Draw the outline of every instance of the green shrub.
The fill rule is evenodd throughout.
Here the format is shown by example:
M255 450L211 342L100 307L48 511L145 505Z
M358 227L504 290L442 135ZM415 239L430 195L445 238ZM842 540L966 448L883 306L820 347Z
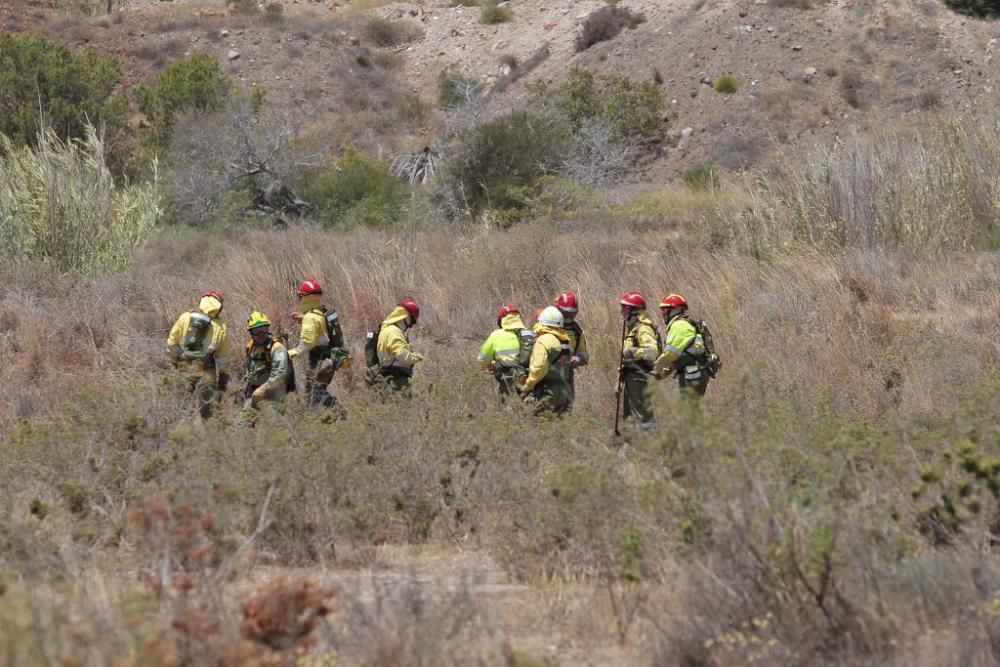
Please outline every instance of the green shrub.
M980 18L1000 17L1000 3L996 0L944 0L946 6L956 12Z
M442 108L451 109L461 106L479 96L484 86L479 80L458 74L446 74L441 79L439 85L439 103Z
M713 88L718 92L726 94L732 94L738 91L740 84L739 79L731 75L723 75L714 80Z
M513 13L509 7L505 6L500 6L492 0L486 0L486 2L482 7L480 15L480 22L489 25L502 23L511 21L513 18Z
M175 121L182 112L189 110L212 110L220 108L232 88L232 79L222 71L218 61L215 57L204 53L196 53L189 57L170 64L159 73L154 87L142 84L136 87L135 93L140 111L148 117L148 127L143 130L142 139L145 146L155 154L159 154L167 145Z
M407 21L392 21L374 16L365 27L365 36L378 47L391 47L418 39L422 31L417 24Z
M682 177L685 184L693 189L700 190L713 190L719 188L719 176L717 170L710 165L696 165L686 170Z
M525 188L536 188L540 178L557 170L572 153L572 127L561 119L525 111L517 111L475 127L458 137L458 144L446 168L445 181L457 192L470 212L476 214L486 209L521 209L525 207Z
M304 183L301 189L303 196L317 207L319 220L326 225L337 225L349 228L360 225L378 227L396 225L404 219L407 187L391 175L387 167L377 160L350 147L330 168Z
M50 264L59 271L89 273L121 269L128 261L135 246L146 241L163 213L156 188L151 184L115 186L104 160L104 144L93 127L88 127L86 137L63 143L53 130L44 131L37 149L17 146L10 138L0 135L0 252L10 259L21 258Z
M480 0L452 0L452 6L478 7L482 4Z
M121 77L120 66L115 58L102 55L91 48L77 53L64 46L39 35L2 35L0 41L0 131L15 145L35 145L43 124L39 114L44 115L44 124L63 140L86 137L88 123L113 127L119 123L124 110L124 100L112 98L112 94Z
M599 118L613 123L619 139L654 140L660 137L663 128L661 120L664 106L663 93L660 87L651 82L635 82L625 77L614 75L596 76L588 70L574 69L561 85L553 87L540 82L532 85L530 89L536 102L552 103L565 113L577 129L590 120Z

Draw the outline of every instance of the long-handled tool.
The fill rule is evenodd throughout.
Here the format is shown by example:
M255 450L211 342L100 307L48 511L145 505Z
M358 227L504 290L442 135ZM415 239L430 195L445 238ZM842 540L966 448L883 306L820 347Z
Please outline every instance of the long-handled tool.
M620 436L619 424L621 404L621 397L623 388L624 374L624 346L626 335L627 319L623 318L622 325L622 330L620 338L619 353L618 376L615 397L616 404L615 409L614 436Z

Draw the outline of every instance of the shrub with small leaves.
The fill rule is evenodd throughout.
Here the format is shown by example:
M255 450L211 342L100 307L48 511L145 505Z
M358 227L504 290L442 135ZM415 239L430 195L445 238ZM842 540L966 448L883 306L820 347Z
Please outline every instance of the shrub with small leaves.
M386 165L350 147L330 168L304 183L301 188L305 198L317 207L319 220L327 226L337 225L349 228L360 225L379 227L396 225L404 218L407 186L391 175Z
M646 20L644 16L613 4L609 4L589 14L584 22L580 33L575 40L575 51L580 52L586 50L595 44L612 39L620 33L623 28L633 29Z
M459 74L445 74L441 79L439 85L439 105L445 109L453 109L461 106L473 100L482 93L483 85L479 80Z
M714 81L713 88L718 92L726 94L731 94L736 93L739 89L740 84L739 79L731 75L721 75Z
M513 13L510 8L505 5L500 5L492 0L487 0L482 7L480 15L480 22L489 25L507 22L513 20Z

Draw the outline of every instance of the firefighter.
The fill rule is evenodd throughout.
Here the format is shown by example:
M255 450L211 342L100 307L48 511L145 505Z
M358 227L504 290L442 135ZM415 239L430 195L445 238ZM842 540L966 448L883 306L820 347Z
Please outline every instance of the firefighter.
M229 378L226 370L230 361L229 347L226 326L218 319L222 309L224 300L221 293L213 289L206 292L200 300L198 310L183 313L176 320L169 333L167 341L168 354L175 367L188 376L192 393L195 397L201 417L206 419L211 416L220 392L225 391Z
M626 420L631 420L640 428L654 428L655 420L651 404L650 387L654 365L660 352L660 345L658 332L646 312L646 301L639 292L628 292L620 299L621 315L625 321L626 334L622 344L622 352L623 412Z
M563 414L571 408L573 399L567 379L570 362L572 355L570 339L565 332L563 314L554 306L549 306L542 310L538 317L535 331L537 337L532 348L526 381L517 388L527 402L539 402L539 412L550 411L556 414Z
M350 367L350 355L344 344L344 338L338 314L334 309L325 307L321 304L323 292L319 283L313 279L306 279L296 292L300 303L300 313L293 314L293 318L302 321L298 346L289 351L289 357L294 360L302 356L306 357L305 380L305 390L309 407L334 409L337 404L335 396L327 389L337 370Z
M403 299L382 322L377 335L375 350L375 364L372 368L374 376L371 380L372 386L387 387L394 392L406 396L410 396L410 382L415 364L422 361L423 357L414 351L406 332L417 324L420 312L418 305L411 299Z
M246 327L252 339L247 343L246 355L244 396L246 400L240 422L252 424L261 403L266 402L278 403L282 401L289 391L294 391L294 372L288 351L281 341L275 339L270 332L270 321L266 314L255 310L248 318Z
M497 329L492 332L481 347L478 360L484 370L493 374L497 382L497 388L501 401L516 392L517 384L521 383L526 375L532 349L536 336L532 330L527 328L517 307L511 304L507 304L500 307L497 313Z
M708 354L705 338L695 322L687 315L688 305L684 297L678 294L669 294L662 299L659 305L666 329L663 349L655 363L656 373L663 376L676 373L680 388L683 392L693 396L704 396L710 377L709 358L715 356Z
M567 369L567 381L570 390L571 400L575 400L575 369L588 365L589 357L587 342L582 327L576 320L578 312L578 299L572 291L563 291L555 301L555 305L563 315L565 333L570 340L571 354L569 365Z

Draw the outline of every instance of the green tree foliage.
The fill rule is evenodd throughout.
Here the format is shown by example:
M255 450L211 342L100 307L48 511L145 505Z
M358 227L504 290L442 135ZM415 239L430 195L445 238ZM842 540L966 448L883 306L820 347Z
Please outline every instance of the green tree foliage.
M555 172L572 152L572 127L562 118L529 111L517 111L476 127L459 138L457 152L449 162L447 178L462 195L464 205L473 215L487 209L516 209L522 207L526 188L535 187L541 177Z
M982 18L1000 17L1000 0L945 0L945 4L951 9L959 13Z
M220 108L233 86L231 78L222 71L217 59L213 56L202 53L196 53L189 57L170 64L158 74L155 86L141 84L134 89L140 111L147 116L148 126L143 130L142 141L146 148L158 155L168 144L174 123L181 113L188 110L214 110Z
M661 116L664 108L663 93L659 86L651 82L635 82L625 77L614 75L596 76L588 70L576 69L570 73L565 82L555 87L539 82L531 87L536 102L553 104L567 114L576 129L595 119L606 120L614 124L619 139L654 140L660 137L662 130Z
M86 137L88 123L113 127L120 121L124 108L124 101L111 96L122 74L116 58L102 55L90 48L78 53L40 35L2 35L0 39L0 131L15 145L36 145L42 125L49 128L62 140Z
M352 148L348 148L342 156L329 168L303 184L300 189L305 199L317 207L318 217L324 225L350 227L361 225L378 227L395 225L403 220L407 195L407 186L391 175L387 167L379 161Z

